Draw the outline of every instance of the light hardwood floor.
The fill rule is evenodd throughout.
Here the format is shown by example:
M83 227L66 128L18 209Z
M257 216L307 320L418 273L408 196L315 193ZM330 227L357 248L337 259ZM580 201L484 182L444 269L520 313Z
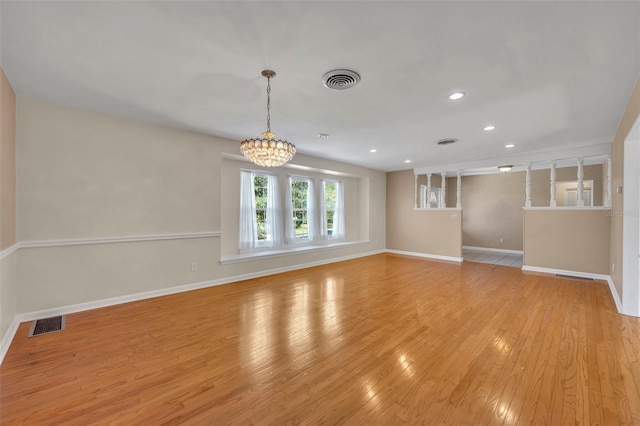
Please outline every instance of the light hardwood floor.
M456 264L385 254L180 294L69 315L66 331L27 339L28 324L22 324L0 370L0 424L23 424L337 424L575 424L640 424L640 320L617 314L606 283L524 274L517 268L468 262Z

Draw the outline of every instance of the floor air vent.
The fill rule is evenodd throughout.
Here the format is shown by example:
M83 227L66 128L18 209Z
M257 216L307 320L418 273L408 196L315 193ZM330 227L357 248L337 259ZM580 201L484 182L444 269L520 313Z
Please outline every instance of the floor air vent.
M29 337L34 337L34 336L65 330L65 316L57 316L49 318L36 320L32 322L28 336Z
M555 274L555 276L563 278L575 279L580 280L585 280L594 281L593 278L582 277L570 275L560 274Z

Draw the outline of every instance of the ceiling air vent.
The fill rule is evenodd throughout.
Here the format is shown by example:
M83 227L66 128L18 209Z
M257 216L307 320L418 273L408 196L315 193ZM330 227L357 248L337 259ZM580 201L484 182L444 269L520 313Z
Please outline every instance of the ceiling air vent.
M452 144L458 141L457 139L453 138L446 138L444 139L438 140L436 143L439 145L447 145Z
M360 75L356 72L352 70L346 69L337 69L328 72L324 75L322 79L324 86L330 89L335 90L343 90L348 89L354 86L359 83L361 79Z

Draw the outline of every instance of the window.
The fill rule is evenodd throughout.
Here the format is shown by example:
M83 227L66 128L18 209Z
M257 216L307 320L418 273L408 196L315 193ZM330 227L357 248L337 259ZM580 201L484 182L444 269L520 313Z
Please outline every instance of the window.
M323 236L326 238L344 238L344 214L343 187L342 182L325 180L323 183L323 218L322 222L323 230Z
M285 187L279 175L265 173L260 171L242 170L240 178L240 201L238 247L240 251L247 251L278 248L285 249L293 247L297 244L308 244L325 240L344 239L345 233L343 182L339 181L314 179L303 176L287 176L286 191L281 199L280 194Z
M272 247L282 245L281 216L280 199L278 191L278 180L277 176L246 171L241 171L240 219L239 224L239 246L240 250L261 247Z
M307 241L312 241L315 233L313 231L313 218L315 214L313 192L313 183L310 179L290 177L290 181L291 215L292 240L296 242Z

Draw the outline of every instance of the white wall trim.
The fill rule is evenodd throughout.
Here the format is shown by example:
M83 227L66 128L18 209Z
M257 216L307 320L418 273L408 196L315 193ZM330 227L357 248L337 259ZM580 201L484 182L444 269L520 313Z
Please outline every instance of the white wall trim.
M623 143L623 184L622 203L623 207L622 220L622 290L623 312L628 315L640 317L640 283L639 264L640 242L640 173L637 166L640 155L640 116L638 116Z
M296 247L292 247L270 250L260 250L244 253L222 256L219 261L220 264L228 264L251 261L259 260L276 257L291 255L302 254L336 248L352 247L353 246L368 244L371 241L353 241L351 242L340 242L317 245L309 245Z
M611 210L611 207L601 206L586 206L582 207L570 206L563 206L551 207L545 206L547 207L523 207L523 210L529 210L560 211L604 211Z
M201 282L160 289L87 302L37 311L16 314L0 345L0 365L14 337L20 323L54 316L63 315L121 304L136 301L179 293L261 277L301 269L338 262L384 253L384 250L373 251L312 262L239 275Z
M416 211L462 211L462 207L442 207L434 208L418 207L414 207L413 210Z
M567 160L567 164L574 166L576 157L598 157L599 165L603 162L607 155L610 155L611 149L611 142L598 144L578 147L536 151L525 153L516 153L477 160L465 161L464 162L443 164L436 166L417 168L414 169L414 174L439 173L443 171L463 171L463 176L465 170L469 171L474 169L491 168L495 174L498 164L511 164L518 165L532 163L532 170L549 168L552 159L558 160L558 167L564 167L563 160Z
M20 323L18 318L16 314L13 319L10 325L5 334L0 342L0 363L1 365L3 360L17 331L18 327Z
M385 251L388 253L404 255L418 257L426 258L435 260L439 260L455 262L461 263L463 261L463 257L456 257L439 255L423 253L397 250L387 249Z
M508 249L490 248L482 247L470 246L463 246L463 250L471 250L476 251L493 252L500 253L513 254L522 255L524 251L520 250L512 250Z
M219 231L215 232L186 233L178 234L161 234L125 237L110 237L88 238L66 239L31 241L22 241L18 243L19 248L34 248L49 247L66 246L83 245L104 244L149 241L183 239L204 238L219 237L223 234Z
M621 300L614 283L611 277L607 275L607 281L609 285L610 290L618 312L622 314L622 304Z
M11 246L1 251L0 252L0 260L1 260L8 256L20 248L20 247L19 243L16 243Z
M565 270L532 266L523 265L522 268L523 271L536 272L551 274L567 275L574 276L582 278L587 278L600 280L607 281L610 275L599 274L577 271Z

